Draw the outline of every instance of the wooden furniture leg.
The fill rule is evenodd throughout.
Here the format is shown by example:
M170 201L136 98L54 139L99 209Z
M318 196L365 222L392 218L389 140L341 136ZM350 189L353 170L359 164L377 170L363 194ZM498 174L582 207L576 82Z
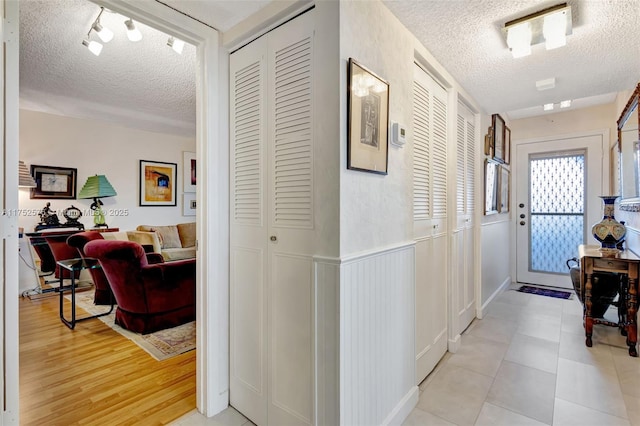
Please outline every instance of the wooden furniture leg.
M635 357L639 356L638 355L636 347L637 339L637 320L636 316L637 312L637 288L638 282L637 277L633 278L629 277L629 290L627 306L627 320L628 324L627 339L627 343L629 347L629 355Z
M586 339L585 343L587 347L592 347L593 318L591 313L592 305L592 299L591 295L592 285L592 274L588 272L585 276L585 295L584 300L585 304L584 315L584 320Z

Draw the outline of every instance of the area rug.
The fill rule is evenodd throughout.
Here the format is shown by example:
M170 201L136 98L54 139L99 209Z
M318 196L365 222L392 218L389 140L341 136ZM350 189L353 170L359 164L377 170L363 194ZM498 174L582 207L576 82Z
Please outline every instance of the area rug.
M118 333L131 340L157 360L161 361L195 349L196 333L195 321L173 328L167 329L144 335L127 330L114 323L115 319L115 306L114 311L110 314L97 318ZM76 308L80 308L92 315L98 314L109 309L110 306L94 305L93 301L94 297L93 290L76 293ZM70 294L64 296L70 300ZM76 313L80 317L83 315Z
M565 299L572 299L572 293L567 291L555 290L537 287L525 285L523 285L516 291L527 293L546 296L549 297Z

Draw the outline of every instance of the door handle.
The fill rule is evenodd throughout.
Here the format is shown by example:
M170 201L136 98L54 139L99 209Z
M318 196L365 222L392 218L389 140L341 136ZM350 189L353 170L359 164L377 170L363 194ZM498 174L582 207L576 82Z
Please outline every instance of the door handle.
M520 225L523 226L525 225L525 221L520 221Z
M270 241L275 242L277 241L277 237L274 235L272 236L270 236Z

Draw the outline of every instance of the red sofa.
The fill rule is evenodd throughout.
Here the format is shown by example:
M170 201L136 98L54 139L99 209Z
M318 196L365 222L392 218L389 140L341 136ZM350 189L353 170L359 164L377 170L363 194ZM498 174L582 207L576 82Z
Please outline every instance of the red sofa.
M94 239L84 246L84 252L86 256L98 259L114 294L118 307L116 311L116 324L132 331L144 334L180 325L195 320L196 282L196 259L154 264L149 264L143 247L135 242Z

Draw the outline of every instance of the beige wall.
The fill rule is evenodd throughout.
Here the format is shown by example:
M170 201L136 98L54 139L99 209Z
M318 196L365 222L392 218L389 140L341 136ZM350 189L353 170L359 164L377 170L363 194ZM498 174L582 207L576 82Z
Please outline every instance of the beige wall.
M20 109L20 160L24 161L29 169L32 164L51 166L77 168L78 193L89 175L105 174L117 192L117 196L103 199L107 225L125 230L132 229L141 224L159 225L195 221L195 216L182 216L183 185L182 181L183 151L195 151L195 139L126 128L104 122L66 117ZM177 163L177 207L139 207L139 163L140 159L147 160ZM50 200L52 209L56 210L61 221L65 220L61 211L73 204L84 212L80 221L88 228L93 227L93 219L87 215L92 199L58 200L30 199L29 189L20 189L19 194L19 206L23 214L19 214L19 226L24 227L26 232L32 231L39 220L37 213ZM109 210L117 210L121 215L109 214Z
M509 123L512 134L512 144L522 140L552 136L558 136L592 130L597 130L610 129L610 141L615 141L616 137L616 122L618 114L616 110L616 106L613 104L600 105L588 108L579 109L566 111L553 114L547 114L536 117L514 120Z

